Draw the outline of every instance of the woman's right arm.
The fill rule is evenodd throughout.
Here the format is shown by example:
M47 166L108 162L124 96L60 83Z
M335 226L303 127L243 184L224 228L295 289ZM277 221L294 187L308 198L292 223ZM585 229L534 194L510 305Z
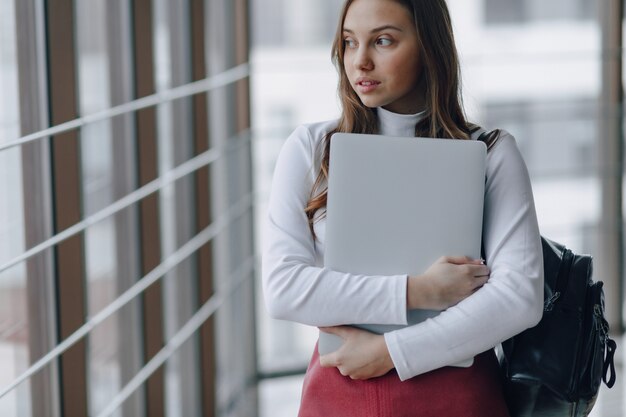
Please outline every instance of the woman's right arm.
M285 142L276 163L268 209L267 225L265 231L262 264L262 279L266 305L271 317L293 321L315 326L329 326L358 323L397 324L407 324L407 275L385 276L370 276L342 273L315 266L315 245L304 210L307 204L318 167L314 167L314 144L311 131L306 127L299 127Z
M463 257L442 257L421 275L409 277L405 275L383 276L371 276L342 273L315 266L315 245L304 210L311 194L311 189L319 168L314 162L315 154L313 135L323 135L323 131L311 133L308 127L301 126L288 138L280 152L275 169L269 203L262 264L262 280L267 309L273 318L294 321L315 326L331 326L349 324L407 324L407 309L422 309L443 310L469 296L488 279L489 270L478 261Z

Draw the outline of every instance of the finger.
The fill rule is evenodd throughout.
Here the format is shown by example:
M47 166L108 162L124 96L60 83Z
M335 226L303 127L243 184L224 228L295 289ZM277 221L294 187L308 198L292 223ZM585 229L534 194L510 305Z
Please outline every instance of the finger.
M490 270L487 266L482 265L473 267L473 271L472 271L474 276L477 277L489 276L490 274Z
M330 354L323 355L319 357L320 366L327 368L328 367L337 367L339 364L337 358L333 353L328 353Z
M341 337L342 339L346 339L348 337L349 333L352 329L351 327L347 326L331 326L327 327L319 327L319 330L325 333L327 333L335 335Z
M465 264L471 262L472 259L466 256L443 256L443 257L439 259L443 262L448 263L460 265L461 264Z
M486 264L484 259L482 258L472 259L474 258L467 257L468 261L466 262L473 265L484 265Z
M443 257L444 262L445 262L458 265L471 264L481 264L481 263L480 259L476 260L471 258L467 256L447 256Z
M488 277L478 277L475 281L474 283L475 285L474 289L472 291L474 292L481 288L487 283L488 279Z
M490 268L485 265L469 265L459 265L458 268L463 268L459 270L468 276L475 277L484 276L490 274Z

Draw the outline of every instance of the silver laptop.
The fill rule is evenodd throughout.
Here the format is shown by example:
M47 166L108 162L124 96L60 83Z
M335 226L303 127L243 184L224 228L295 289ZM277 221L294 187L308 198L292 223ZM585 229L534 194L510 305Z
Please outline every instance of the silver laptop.
M389 137L378 135L336 133L331 141L324 265L330 269L349 273L370 275L421 274L438 258L445 255L480 257L485 179L486 148L483 142L471 140ZM321 332L318 347L320 354L332 352L341 346L342 338ZM425 310L409 310L408 315L409 326L438 315L441 311ZM380 334L404 327L400 326L355 323L354 325ZM470 366L474 359L469 359L456 366Z

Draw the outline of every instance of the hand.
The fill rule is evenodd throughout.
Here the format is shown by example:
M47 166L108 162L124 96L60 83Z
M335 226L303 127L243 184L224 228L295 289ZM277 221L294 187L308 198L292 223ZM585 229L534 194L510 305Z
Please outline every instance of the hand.
M440 257L422 275L409 277L407 288L407 304L409 309L419 308L423 309L444 310L471 295L485 284L489 278L490 270L481 260L475 260L468 257L448 257Z
M350 326L336 326L334 327L321 327L320 330L324 332L336 335L344 339L344 343L337 351L324 355L320 357L320 363L322 367L337 367L342 375L348 376L352 379L368 379L384 375L394 367L383 336Z

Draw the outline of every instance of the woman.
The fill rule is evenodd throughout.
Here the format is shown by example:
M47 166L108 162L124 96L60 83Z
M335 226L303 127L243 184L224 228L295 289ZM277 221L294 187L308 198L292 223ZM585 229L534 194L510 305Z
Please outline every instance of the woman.
M512 136L504 132L488 155L483 240L486 261L451 256L441 258L421 275L376 277L341 273L323 268L326 194L331 134L345 132L445 138L476 139L460 105L459 68L446 0L347 0L343 8L331 55L340 74L339 91L343 111L339 120L301 126L287 139L276 165L269 206L269 216L263 260L263 281L267 307L273 317L312 325L343 337L344 343L340 350L319 358L316 349L305 378L299 416L508 416L499 384L498 369L493 346L538 322L542 313L543 270L540 239L528 173ZM413 308L442 309L442 313L433 319L379 336L342 324L355 323L406 324L406 310ZM449 366L474 356L474 364L468 368Z

